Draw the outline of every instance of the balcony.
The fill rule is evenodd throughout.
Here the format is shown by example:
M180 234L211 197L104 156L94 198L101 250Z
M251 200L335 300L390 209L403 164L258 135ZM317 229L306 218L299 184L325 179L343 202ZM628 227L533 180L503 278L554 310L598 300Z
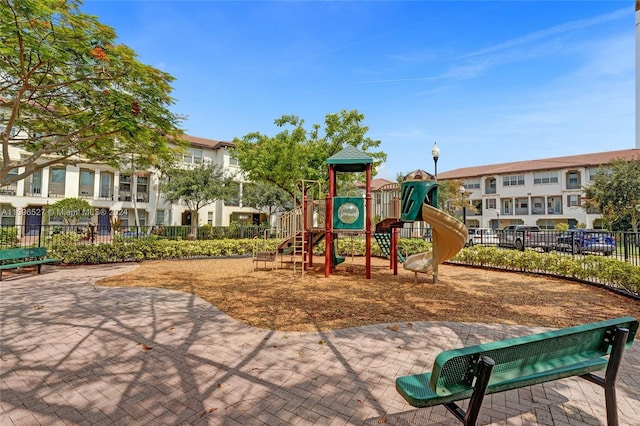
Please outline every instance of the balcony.
M41 187L32 187L28 185L26 185L24 189L24 196L38 197L42 197L42 192Z
M0 195L11 195L15 196L17 192L17 183L12 184L0 187Z

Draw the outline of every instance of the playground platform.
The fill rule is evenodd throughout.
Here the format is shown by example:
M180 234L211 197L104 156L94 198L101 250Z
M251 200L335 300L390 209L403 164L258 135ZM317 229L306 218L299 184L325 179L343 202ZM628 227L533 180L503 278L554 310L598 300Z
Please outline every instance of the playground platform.
M123 264L82 267L44 267L42 275L21 275L8 278L0 284L0 425L139 425L148 424L185 425L364 425L458 424L444 408L413 410L394 389L395 377L429 370L436 355L443 350L541 331L545 328L447 322L421 322L373 325L326 332L282 332L252 328L233 319L206 302L190 294L155 288L104 288L93 285L99 278L128 271L137 266ZM480 416L480 424L509 425L606 425L603 390L584 380L572 378L488 396ZM635 425L640 417L640 344L636 344L625 353L617 384L620 424Z

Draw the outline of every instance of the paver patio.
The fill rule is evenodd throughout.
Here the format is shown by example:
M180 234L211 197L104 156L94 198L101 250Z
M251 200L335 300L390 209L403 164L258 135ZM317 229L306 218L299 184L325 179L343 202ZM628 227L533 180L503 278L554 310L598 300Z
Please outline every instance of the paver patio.
M442 350L537 332L544 328L445 322L422 322L372 325L328 332L282 332L252 328L232 319L208 303L192 295L169 290L148 288L104 288L93 285L98 278L127 271L136 266L119 264L72 268L44 266L42 275L17 275L0 283L0 425L103 424L319 425L406 424L457 424L444 408L414 410L395 392L394 377L429 370L436 355ZM603 390L587 381L573 378L488 396L480 418L480 424L602 425L606 423ZM625 353L617 384L620 419L622 425L640 425L640 345L636 344Z

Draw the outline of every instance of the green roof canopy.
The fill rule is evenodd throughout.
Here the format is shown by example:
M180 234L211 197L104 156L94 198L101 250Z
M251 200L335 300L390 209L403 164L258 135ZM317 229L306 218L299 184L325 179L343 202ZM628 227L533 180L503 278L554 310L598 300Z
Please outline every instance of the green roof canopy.
M366 166L373 163L373 159L363 152L350 145L348 145L342 150L328 158L325 162L329 165L333 165L335 170L339 172L362 172L366 170Z

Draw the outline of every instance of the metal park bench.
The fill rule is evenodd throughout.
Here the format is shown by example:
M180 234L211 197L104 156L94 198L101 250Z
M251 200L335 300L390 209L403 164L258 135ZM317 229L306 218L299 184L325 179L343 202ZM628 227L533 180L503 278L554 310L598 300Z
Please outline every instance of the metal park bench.
M4 249L0 250L0 282L2 279L2 271L6 269L13 269L30 266L37 266L37 271L40 275L42 264L55 263L59 262L59 259L53 258L46 258L47 250L43 247L35 247L33 248L18 248Z
M604 388L608 425L618 425L615 383L625 347L631 346L638 328L638 320L631 317L620 318L462 348L442 352L436 358L431 372L396 378L396 389L411 406L420 407L443 405L459 420L466 425L475 425L485 395L575 376L583 378ZM466 413L455 401L470 399ZM592 373L607 369L603 378Z
M255 269L257 269L259 261L260 262L264 262L264 266L266 270L268 261L272 264L272 269L276 268L277 269L278 268L273 265L275 264L277 255L276 252L258 252L253 256L253 261L256 262Z

